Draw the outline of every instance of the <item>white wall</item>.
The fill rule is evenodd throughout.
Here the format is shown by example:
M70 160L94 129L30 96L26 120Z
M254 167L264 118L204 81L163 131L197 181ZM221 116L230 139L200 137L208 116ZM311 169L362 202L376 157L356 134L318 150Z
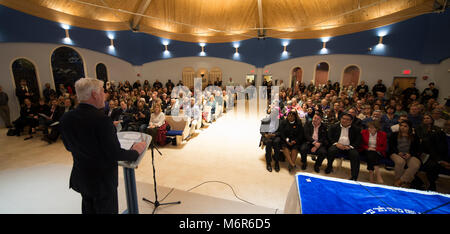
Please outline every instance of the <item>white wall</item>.
M416 87L421 91L425 88L427 88L429 83L433 81L440 90L440 98L446 97L445 92L449 87L449 74L447 71L449 68L449 58L438 65L424 65L417 61L388 57L368 55L349 55L342 54L338 55L325 55L311 56L291 59L268 65L263 70L268 70L274 79L282 79L286 85L290 85L290 75L293 68L299 65L303 70L303 81L307 84L314 79L314 71L317 64L324 61L330 65L330 71L329 78L333 83L337 81L341 82L344 70L349 65L356 65L361 69L360 80L364 80L371 87L376 84L378 79L382 79L384 84L388 87L392 84L394 76L402 76L401 72L405 69L411 69L411 76L417 77L416 82ZM426 81L421 78L425 75L429 77Z
M209 71L216 66L222 70L222 78L224 82L228 81L231 76L233 82L245 85L245 75L250 74L252 70L256 70L255 66L245 63L232 60L212 57L183 57L181 58L176 58L168 59L147 63L141 66L135 67L135 70L141 73L141 77L139 79L142 81L147 79L151 82L157 79L164 84L170 79L176 84L180 80L182 79L182 70L186 67L191 67L196 71L199 69L204 68Z
M440 63L438 66L434 66L433 68L435 68L434 72L434 76L438 83L436 84L439 89L439 102L441 103L445 103L445 98L450 98L450 58L448 58Z

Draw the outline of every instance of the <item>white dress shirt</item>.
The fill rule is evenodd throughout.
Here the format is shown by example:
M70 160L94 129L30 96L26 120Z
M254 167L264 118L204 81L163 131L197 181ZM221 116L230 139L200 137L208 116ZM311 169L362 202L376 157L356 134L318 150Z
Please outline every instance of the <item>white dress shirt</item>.
M314 131L313 130L312 140L313 138L314 142L317 142L319 140L319 136L318 135L319 129L321 125L320 124L316 127L313 123Z
M376 148L377 138L377 134L376 132L373 136L370 132L369 134L369 138L368 145L369 148Z
M341 133L339 139L337 143L348 146L350 145L349 133L349 129L351 126L351 125L347 127L343 127L341 124Z

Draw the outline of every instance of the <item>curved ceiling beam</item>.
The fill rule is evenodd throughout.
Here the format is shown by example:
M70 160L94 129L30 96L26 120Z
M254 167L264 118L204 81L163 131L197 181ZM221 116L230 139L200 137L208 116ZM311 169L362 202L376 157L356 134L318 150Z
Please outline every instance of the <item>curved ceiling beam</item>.
M258 5L258 10L259 22L258 37L264 37L264 32L263 15L262 4L262 0L259 0L257 1Z
M136 13L138 14L133 16L131 23L131 28L136 31L138 30L138 27L142 18L142 16L140 15L145 14L143 13L147 11L151 2L151 0L142 0L140 4Z

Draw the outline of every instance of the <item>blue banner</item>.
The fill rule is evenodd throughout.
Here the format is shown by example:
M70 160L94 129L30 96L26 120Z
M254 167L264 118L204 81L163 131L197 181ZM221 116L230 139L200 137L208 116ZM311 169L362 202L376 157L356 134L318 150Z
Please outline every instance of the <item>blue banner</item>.
M436 193L381 185L329 177L306 173L298 173L296 177L301 207L301 214L421 214L425 213L430 214L450 214L450 195Z

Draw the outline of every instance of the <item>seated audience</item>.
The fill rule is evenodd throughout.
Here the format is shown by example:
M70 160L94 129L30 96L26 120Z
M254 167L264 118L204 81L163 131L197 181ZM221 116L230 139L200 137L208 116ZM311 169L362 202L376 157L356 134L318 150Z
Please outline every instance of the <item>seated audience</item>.
M16 135L19 136L26 126L29 126L29 130L28 132L29 136L23 140L28 140L32 138L32 134L36 134L36 129L35 129L38 125L39 124L38 119L38 114L36 110L35 106L33 106L31 100L28 98L24 98L24 104L20 111L20 117L16 120L13 123L16 130Z
M51 144L57 140L60 134L59 129L59 121L62 116L65 112L65 108L61 106L58 105L58 101L54 98L51 102L50 116L46 117L45 116L44 133L43 131L44 135L41 139L41 140L45 141L50 144ZM48 132L48 128L52 129L51 130L50 133Z
M328 130L328 137L331 145L328 150L328 154L327 159L328 163L326 168L325 173L328 174L332 171L332 166L334 160L338 154L343 155L347 155L350 161L351 167L351 180L357 180L359 172L360 164L360 159L359 154L357 150L361 143L361 129L351 124L353 120L353 115L346 113L341 115L340 123L330 126ZM317 160L323 160L322 158Z
M261 122L260 132L262 136L261 139L261 143L265 145L265 149L266 169L270 172L272 172L272 167L271 162L273 157L274 163L274 168L277 173L280 169L279 165L281 145L281 141L279 129L278 109L274 106L270 106L267 110L268 114ZM273 150L273 156L272 155Z
M370 117L372 113L372 107L370 105L367 105L363 106L362 112L356 117L360 119L360 120L364 121L365 119Z
M397 124L398 124L399 116L395 115L395 108L392 106L388 106L386 109L386 113L381 117L382 129L387 135L390 135L392 132L391 127Z
M145 108L145 101L141 100L137 103L137 108L134 109L133 114L133 119L128 125L128 131L135 131L144 132L147 127L150 120L150 113L148 109L149 108Z
M414 106L413 104L410 108L408 116L408 119L411 123L413 128L415 128L418 126L422 123L422 116L420 112L419 106L416 103Z
M407 115L408 114L404 114L400 116L399 115L398 123L392 126L391 126L390 130L391 128L391 133L396 132L398 132L400 127L400 123L404 121L408 120Z
M433 109L431 113L434 120L434 125L440 128L444 128L445 123L447 122L446 120L441 118L442 116L442 111L439 109Z
M206 106L210 107L210 117L209 122L213 121L214 120L215 120L216 105L216 101L214 96L212 94L211 97L210 95L206 104Z
M354 126L360 129L364 128L363 127L363 123L361 119L357 118L357 113L355 109L356 108L349 108L347 112L349 114L353 117L352 124ZM342 118L339 118L339 122L340 120ZM342 117L342 113L341 116L339 117Z
M69 111L73 109L74 109L74 107L71 99L69 98L65 98L63 104L64 109L64 113Z
M148 124L147 131L148 134L152 136L152 139L151 144L154 144L156 139L158 135L158 130L165 122L165 116L161 109L161 105L159 104L155 104L152 108L151 113L150 120Z
M407 115L408 114L404 109L402 104L398 103L397 103L395 107L396 108L395 111L395 115L399 116L403 115Z
M125 130L129 129L128 128L129 123L133 121L133 111L134 111L131 106L128 106L125 100L122 100L120 103L120 110L117 112L120 112L119 119L115 121L113 121L113 123L116 127L117 131Z
M286 119L281 122L280 127L281 146L285 157L288 163L288 169L290 173L296 166L295 163L298 154L300 150L300 147L303 142L304 138L304 132L303 127L301 121L298 116L297 112L295 110L291 110L288 114Z
M371 116L368 117L363 120L362 121L363 129L367 129L367 123L373 121L378 121L380 123L380 127L383 128L381 120L382 116L382 112L379 110L374 110Z
M389 153L390 157L394 162L394 180L395 178L394 186L409 187L409 185L414 178L421 165L421 161L419 158L421 154L420 141L419 137L413 133L413 129L412 124L409 120L400 122L399 132L394 132L389 139ZM407 167L405 170L405 165Z
M301 156L302 168L304 171L307 167L307 154L319 155L319 157L322 161L327 155L328 143L327 132L327 128L325 124L322 124L322 118L320 114L316 113L312 119L312 121L309 121L305 124L304 129L305 142L301 145L300 152ZM320 166L322 162L317 159L314 166L314 171L319 172L320 170Z
M194 132L198 125L201 121L201 112L198 105L196 103L195 98L190 98L190 102L188 106L187 104L184 114L184 115L189 117L189 125L190 129L189 136L193 136Z
M422 124L415 129L416 134L420 138L421 146L422 157L421 158L423 166L422 165L422 170L426 172L427 178L429 184L427 190L436 191L436 181L440 172L439 162L446 158L448 148L447 147L447 143L444 131L440 128L434 125L434 121L431 114L424 114Z
M379 162L385 155L383 144L387 134L388 142L388 155L395 163L395 185L424 189L435 190L437 174L449 166L448 159L447 139L440 128L450 125L447 121L450 99L447 100L447 110L443 112L444 106L439 104L433 84L420 95L414 85L402 92L398 85L392 86L387 90L378 84L369 89L363 80L357 88L354 84L340 88L338 81L333 87L329 81L326 85L314 85L313 81L307 88L303 82L292 88L285 86L274 96L275 100L267 102L268 114L278 113L279 127L274 129L272 123L268 121L269 130L261 131L261 142L266 146L266 169L272 171L272 158L275 162L275 170L279 172L279 161L287 159L289 172L294 168L299 150L301 154L302 170L307 168L306 154L311 154L317 158L313 169L318 173L324 158L328 159L326 174L331 172L334 158L341 155L348 156L351 166L351 179L357 180L359 172L359 149L362 155L366 156L370 182L382 183L383 179L380 175ZM201 92L192 103L190 97L195 93L192 86L189 91L177 87L169 80L164 88L157 79L152 87L147 79L142 86L137 79L131 86L130 81L105 82L105 114L111 117L118 131L148 131L155 138L159 137L158 129L164 122L162 116L183 114L190 117L190 134L200 127L203 119L206 126L213 118L232 109L237 103L237 93L229 93L225 90L212 92ZM14 122L15 128L7 135L19 135L25 126L30 126L30 138L39 122L44 128L44 140L50 143L55 142L59 135L57 124L61 115L70 110L78 103L70 85L58 87L56 94L47 83L43 94L46 100L51 100L51 108L41 101L40 105L32 106L33 100L26 101L21 110L21 117ZM18 95L21 104L34 96L24 82L20 90L25 95ZM421 185L417 179L413 180L419 167L426 172L427 180ZM171 97L173 88L182 89L181 94ZM270 91L271 82L267 82ZM178 85L184 84L180 79ZM306 121L304 127L301 121ZM150 107L154 112L150 114ZM368 129L360 131L363 127Z

